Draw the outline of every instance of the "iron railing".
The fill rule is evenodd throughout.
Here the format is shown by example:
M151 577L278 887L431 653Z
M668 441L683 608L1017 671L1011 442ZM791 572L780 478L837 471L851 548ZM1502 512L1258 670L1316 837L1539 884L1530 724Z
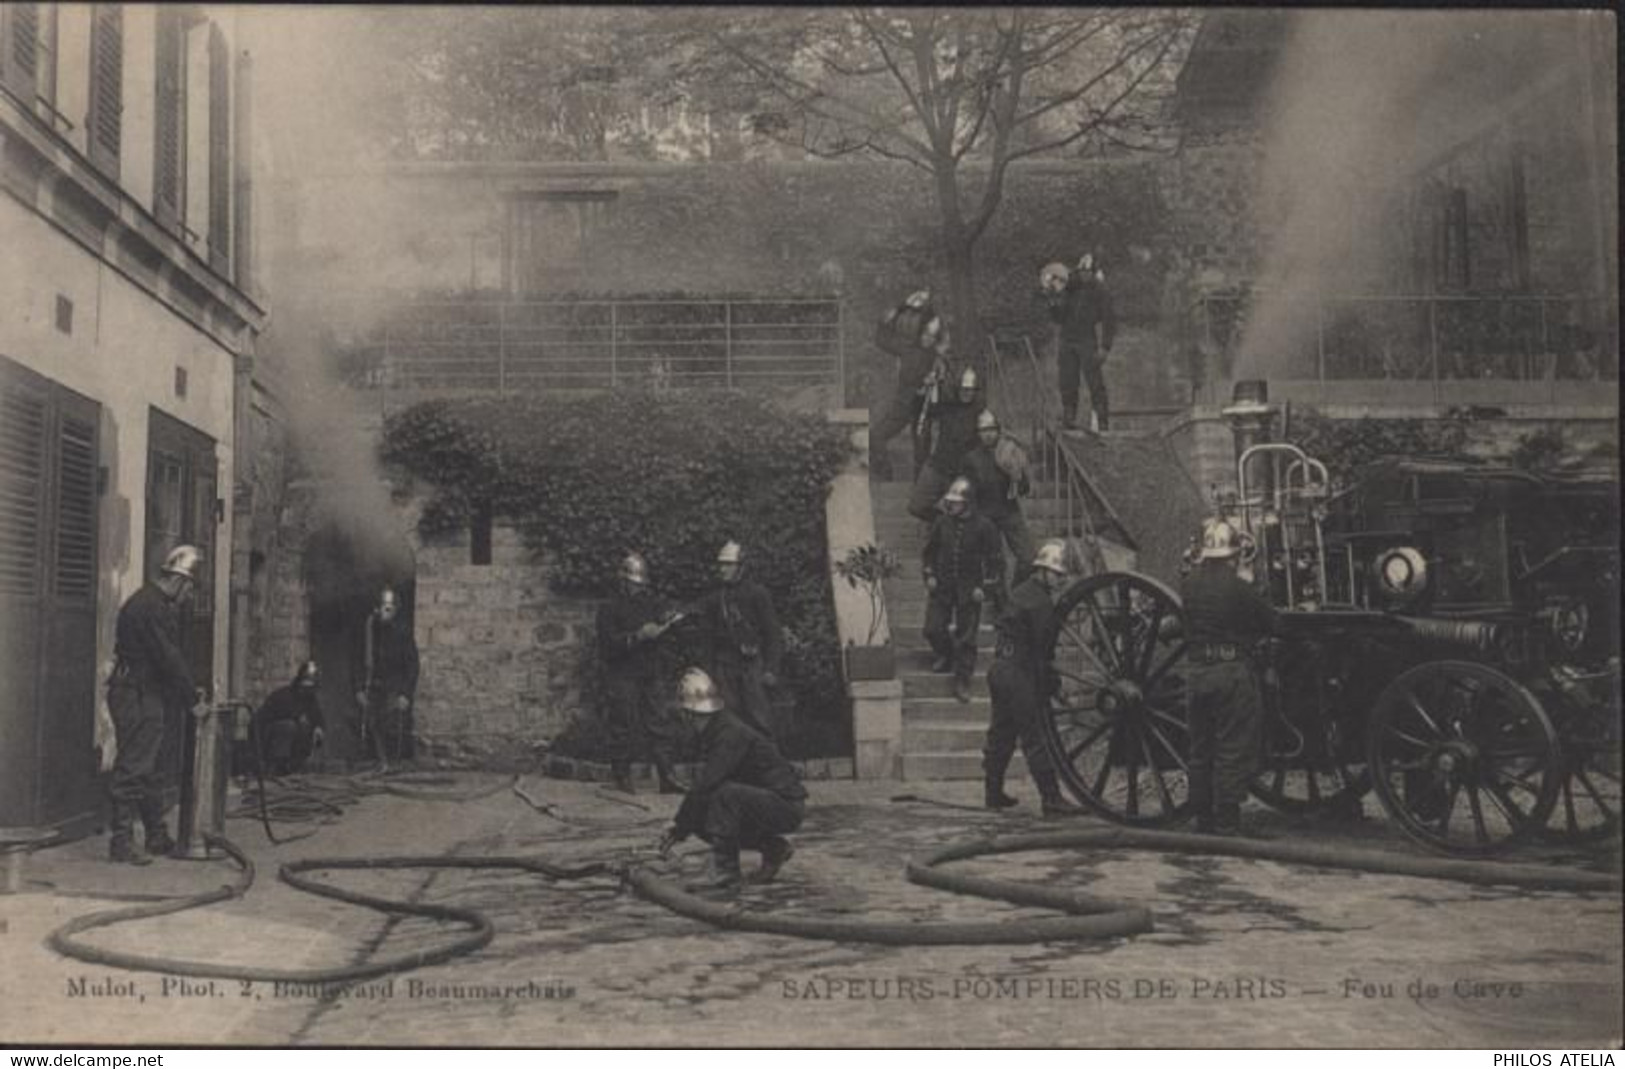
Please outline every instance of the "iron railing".
M1441 383L1489 379L1513 382L1612 380L1618 377L1617 325L1610 302L1595 296L1396 295L1292 297L1253 290L1241 293L1207 295L1199 300L1198 330L1222 367L1232 367L1253 306L1265 299L1289 302L1292 320L1306 327L1293 332L1303 340L1292 352L1267 353L1272 371L1283 378L1328 382L1385 380Z
M543 390L594 390L641 384L674 388L839 387L845 378L844 313L838 299L707 299L703 300L446 301L399 303L379 319L380 325L342 346L343 378L361 388L502 393Z

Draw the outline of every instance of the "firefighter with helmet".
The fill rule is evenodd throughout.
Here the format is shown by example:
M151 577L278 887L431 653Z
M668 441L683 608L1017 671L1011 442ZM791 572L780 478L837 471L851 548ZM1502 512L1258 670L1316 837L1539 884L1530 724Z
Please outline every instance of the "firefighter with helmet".
M973 487L976 511L990 520L999 531L1014 558L1016 578L1023 577L1036 553L1036 548L1021 509L1020 497L1031 492L1026 453L1010 437L1003 434L997 416L990 410L984 409L976 417L977 444L965 454L959 473L970 480Z
M886 409L873 420L869 438L871 471L877 479L890 479L893 475L887 443L906 428L911 430L916 474L929 456L929 409L937 402L949 350L949 334L944 319L934 310L931 290L921 288L883 316L877 331L877 345L897 358L896 381Z
M319 701L320 669L315 660L302 663L291 682L273 691L253 716L250 729L257 766L266 776L282 776L300 773L316 749L322 747L325 737L325 718Z
M1053 760L1044 739L1041 719L1047 712L1051 696L1057 692L1060 681L1052 666L1060 622L1054 607L1069 578L1066 542L1054 540L1043 543L1034 557L1028 577L1016 586L998 622L995 660L987 675L993 710L984 748L985 806L996 810L1016 806L1018 801L1004 792L1004 779L1018 742L1040 795L1042 813L1046 816L1077 816L1082 811L1061 796Z
M1261 698L1253 661L1260 644L1276 632L1276 611L1256 589L1236 573L1243 560L1241 536L1229 521L1213 518L1204 525L1197 564L1181 582L1188 656L1186 672L1190 755L1189 783L1191 803L1198 832L1226 835L1241 834L1241 805L1255 769L1262 728Z
M150 864L153 855L169 854L176 844L164 823L160 758L163 748L166 719L184 720L184 711L204 699L203 691L196 687L181 639L181 612L193 594L204 558L201 549L183 544L168 553L157 577L128 598L118 613L115 632L115 664L107 689L107 702L113 725L116 750L109 789L112 805L110 860L138 865ZM145 832L143 845L135 842L132 832L138 818Z
M776 687L783 649L781 630L769 591L745 574L745 554L739 542L730 540L721 547L716 558L719 585L695 604L693 612L700 620L710 648L711 673L728 704L739 717L774 742L783 742L788 725L779 723L768 689Z
M910 494L907 507L911 514L924 522L933 522L937 505L954 476L961 471L966 454L977 445L977 418L984 409L980 379L974 367L967 366L961 372L952 398L938 405L933 411L933 445L930 458L919 473Z
M807 793L795 768L783 757L772 741L733 714L712 678L700 668L689 668L678 685L678 703L696 733L702 752L702 767L658 847L664 857L674 845L695 834L711 845L711 865L703 887L723 891L735 891L741 883L740 849L760 851L761 866L749 879L760 884L772 881L795 851L785 836L802 824Z
M962 477L955 479L941 500L940 513L929 531L922 553L922 572L928 591L924 633L934 653L933 672L952 672L954 696L961 702L969 702L977 652L977 638L984 602L999 603L1003 593L1003 554L998 529L975 509L970 481Z
M401 603L395 591L387 586L380 591L377 604L364 623L358 668L353 677L360 682L355 698L361 716L359 733L365 746L369 746L380 771L387 770L390 761L413 758L415 743L413 713L420 668L419 652L410 625L401 618Z
M612 748L612 775L614 788L632 794L631 764L640 751L647 749L657 771L660 793L681 793L682 788L672 773L674 734L668 727L659 695L659 641L680 617L651 589L648 564L642 555L631 551L621 561L618 570L618 595L600 607L596 620L604 710Z

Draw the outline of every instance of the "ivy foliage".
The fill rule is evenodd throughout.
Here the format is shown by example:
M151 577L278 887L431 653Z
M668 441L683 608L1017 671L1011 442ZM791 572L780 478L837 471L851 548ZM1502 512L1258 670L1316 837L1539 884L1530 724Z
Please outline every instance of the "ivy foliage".
M1325 463L1334 485L1348 485L1360 467L1384 457L1398 455L1466 460L1469 419L1454 415L1436 419L1394 419L1367 417L1351 420L1330 418L1313 409L1293 410L1290 438L1308 454Z
M839 719L842 691L823 512L830 482L851 454L847 435L816 416L787 413L752 395L734 392L638 390L569 400L529 397L425 401L389 418L384 428L383 459L431 487L419 531L429 541L465 529L480 506L518 528L531 550L548 561L549 583L560 593L604 598L614 593L618 563L633 549L647 557L656 591L677 601L693 598L716 585L716 550L730 538L745 546L748 573L770 591L785 632L784 691L795 696L797 721Z

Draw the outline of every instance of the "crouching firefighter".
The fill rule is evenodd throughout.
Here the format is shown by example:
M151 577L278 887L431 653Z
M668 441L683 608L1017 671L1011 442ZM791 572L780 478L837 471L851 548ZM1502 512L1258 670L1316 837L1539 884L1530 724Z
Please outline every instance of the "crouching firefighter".
M1027 579L1016 586L997 624L996 658L988 673L992 710L984 754L985 806L993 810L1018 805L1018 800L1003 793L1004 777L1018 741L1040 795L1044 816L1077 816L1083 811L1062 798L1052 756L1044 740L1041 717L1047 715L1050 698L1058 690L1059 678L1052 665L1060 625L1053 605L1068 580L1065 542L1052 540L1040 546Z
M322 746L325 738L325 719L318 697L320 670L316 661L303 662L291 683L272 692L254 715L251 726L251 735L257 767L267 776L285 776L300 773L314 751Z
M169 854L176 845L164 823L159 764L167 715L184 716L184 711L201 699L180 643L180 611L192 595L203 554L195 546L181 545L168 554L157 578L133 594L121 607L116 621L114 670L108 685L107 702L114 728L116 754L109 787L113 810L109 854L112 861L148 865L154 855ZM145 846L137 845L131 834L137 817L145 829Z
M647 747L658 772L660 793L681 793L682 789L672 775L673 739L655 691L659 674L658 641L679 618L650 587L648 564L641 554L633 552L622 560L619 571L620 596L601 606L596 621L608 733L611 740L613 786L618 790L632 794L631 763L639 751Z
M1224 520L1212 520L1204 527L1198 563L1181 583L1189 657L1186 669L1188 723L1190 732L1190 798L1198 831L1222 835L1241 835L1241 805L1256 767L1261 736L1262 708L1253 658L1260 641L1269 638L1276 629L1276 611L1255 588L1237 574L1242 552L1238 531Z
M697 835L711 845L711 866L702 886L706 889L732 891L741 885L740 849L760 851L761 866L750 878L753 883L771 882L793 854L793 846L784 836L801 825L807 794L799 775L771 741L726 710L716 685L704 671L691 667L679 682L678 703L697 733L703 755L703 766L658 847L662 856L690 835Z

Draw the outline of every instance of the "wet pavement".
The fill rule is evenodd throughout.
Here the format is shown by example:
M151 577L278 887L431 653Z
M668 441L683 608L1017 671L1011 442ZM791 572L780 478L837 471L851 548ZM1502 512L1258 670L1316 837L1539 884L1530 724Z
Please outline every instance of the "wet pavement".
M718 931L636 898L611 875L560 882L522 871L449 869L324 874L333 884L392 897L474 908L491 919L496 936L484 949L450 962L344 988L184 978L80 964L45 948L49 930L73 917L122 904L105 898L194 893L231 880L229 863L162 861L142 870L105 865L99 838L33 855L22 895L0 897L0 1039L14 1043L218 1044L352 1046L748 1045L1409 1046L1472 1047L1617 1046L1622 1035L1619 897L1518 890L1269 862L1120 850L1026 852L955 863L966 872L1051 883L1148 906L1155 931L1127 939L1001 947L887 947ZM539 856L557 864L654 862L651 849L676 799L639 794L636 809L587 784L527 778L523 790L556 814L542 814L508 788L508 778L463 776L459 787L487 785L493 793L468 801L440 801L371 794L306 840L272 847L254 820L232 818L227 833L253 857L259 877L245 899L84 935L86 943L169 956L286 968L340 966L442 945L456 929L442 922L383 914L302 894L274 879L277 863L295 858L402 854ZM1040 916L1042 911L938 892L903 880L903 859L963 839L1093 825L1036 819L1029 789L1022 808L1003 815L888 800L899 784L816 783L796 855L776 885L746 891L739 909L910 922ZM1349 825L1295 823L1260 815L1274 835L1412 852L1380 819ZM972 804L979 784L908 785L909 791ZM700 872L706 850L691 840L668 866L674 875ZM1606 868L1611 859L1535 851L1518 859Z

